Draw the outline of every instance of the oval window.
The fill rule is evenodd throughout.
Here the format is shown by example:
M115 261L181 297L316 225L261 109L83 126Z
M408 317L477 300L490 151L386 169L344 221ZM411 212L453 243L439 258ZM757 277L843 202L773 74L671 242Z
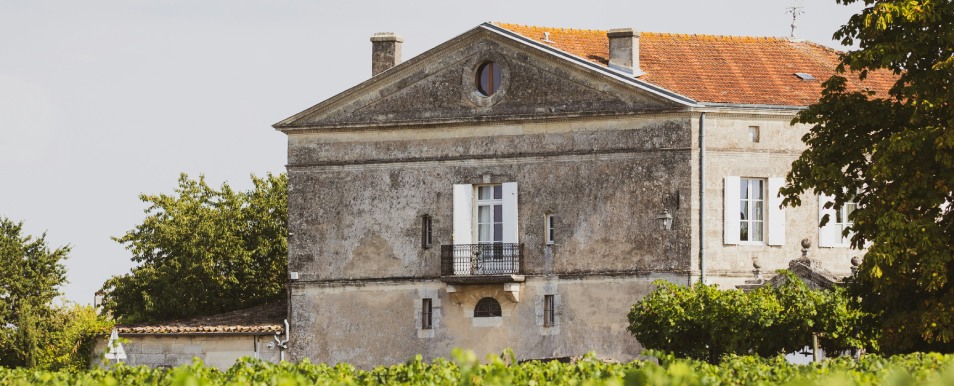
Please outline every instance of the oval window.
M483 96L490 96L498 90L501 82L500 66L497 65L493 62L489 61L483 63L478 67L476 77L477 89Z

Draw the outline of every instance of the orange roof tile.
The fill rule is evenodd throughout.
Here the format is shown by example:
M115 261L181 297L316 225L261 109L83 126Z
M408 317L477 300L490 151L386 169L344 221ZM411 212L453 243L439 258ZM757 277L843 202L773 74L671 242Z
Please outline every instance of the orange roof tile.
M287 313L287 304L283 302L276 302L245 309L214 315L183 320L165 322L154 324L124 325L116 327L118 334L174 334L178 333L197 334L212 334L233 333L254 334L282 332L284 328L282 323Z
M772 37L749 37L656 33L642 32L639 39L640 69L645 72L639 79L702 102L717 103L804 106L815 102L820 97L821 83L835 73L839 60L840 52L815 43ZM598 64L608 66L608 39L605 31L556 28L500 23L491 23L497 26ZM855 89L869 88L884 97L897 78L888 71L870 72L864 82L848 77ZM797 78L796 71L811 74L817 80L805 81ZM544 42L544 32L548 32L550 43Z

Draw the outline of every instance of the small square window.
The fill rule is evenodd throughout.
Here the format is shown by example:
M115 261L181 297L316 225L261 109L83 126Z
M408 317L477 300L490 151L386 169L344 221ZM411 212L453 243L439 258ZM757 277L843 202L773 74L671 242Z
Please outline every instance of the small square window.
M422 218L422 248L427 249L432 246L432 219L430 215L423 215Z
M756 143L760 142L760 128L757 126L749 126L749 137L751 142Z
M555 326L555 319L556 315L555 310L555 295L544 295L544 327L550 327Z
M551 214L547 214L545 217L545 226L546 232L545 236L546 244L550 245L554 244L555 236L555 216Z
M421 329L433 329L432 316L433 314L432 301L431 297L422 299L421 324Z

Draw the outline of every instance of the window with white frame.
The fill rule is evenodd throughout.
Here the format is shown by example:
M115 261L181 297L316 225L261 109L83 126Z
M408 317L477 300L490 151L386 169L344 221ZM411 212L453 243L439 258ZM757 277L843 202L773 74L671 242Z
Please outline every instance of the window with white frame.
M759 126L749 126L749 138L751 142L756 143L760 142L760 130Z
M476 229L477 237L478 244L498 243L503 243L503 188L501 184L491 185L477 186L477 197L476 201L477 215Z
M453 239L454 248L453 267L455 275L465 275L487 273L509 267L508 263L514 263L519 252L518 221L518 184L514 182L506 182L498 184L457 184L453 186ZM471 247L456 247L470 245Z
M555 216L552 214L545 214L545 236L546 244L550 245L554 244L555 236Z
M765 195L764 191L765 185L765 179L749 178L740 178L740 241L759 242L763 242L764 221Z
M784 185L784 177L770 177L766 178L752 177L726 176L724 190L724 243L729 245L736 244L753 244L784 245L785 233L785 212L781 205L782 199L779 194L779 189Z
M844 231L853 224L850 218L851 213L857 209L858 205L857 200L853 200L846 202L839 208L830 207L826 209L827 203L834 203L834 197L823 194L819 196L819 222L825 215L829 215L827 224L819 229L819 247L850 247L851 232L845 236Z
M518 187L516 182L506 182L499 184L458 184L453 187L453 200L454 204L453 217L453 244L508 243L518 243L518 224L517 191Z

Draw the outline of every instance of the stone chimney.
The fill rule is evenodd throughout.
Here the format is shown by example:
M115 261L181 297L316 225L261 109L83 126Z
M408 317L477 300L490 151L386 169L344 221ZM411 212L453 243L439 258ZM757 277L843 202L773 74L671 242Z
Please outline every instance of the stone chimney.
M621 71L633 74L635 77L643 74L639 66L639 33L630 28L622 28L620 29L612 29L607 32L607 36L609 41L609 67Z
M372 43L372 76L375 76L395 66L401 62L401 47L403 40L401 37L391 32L385 32L381 33L375 33L370 39Z

